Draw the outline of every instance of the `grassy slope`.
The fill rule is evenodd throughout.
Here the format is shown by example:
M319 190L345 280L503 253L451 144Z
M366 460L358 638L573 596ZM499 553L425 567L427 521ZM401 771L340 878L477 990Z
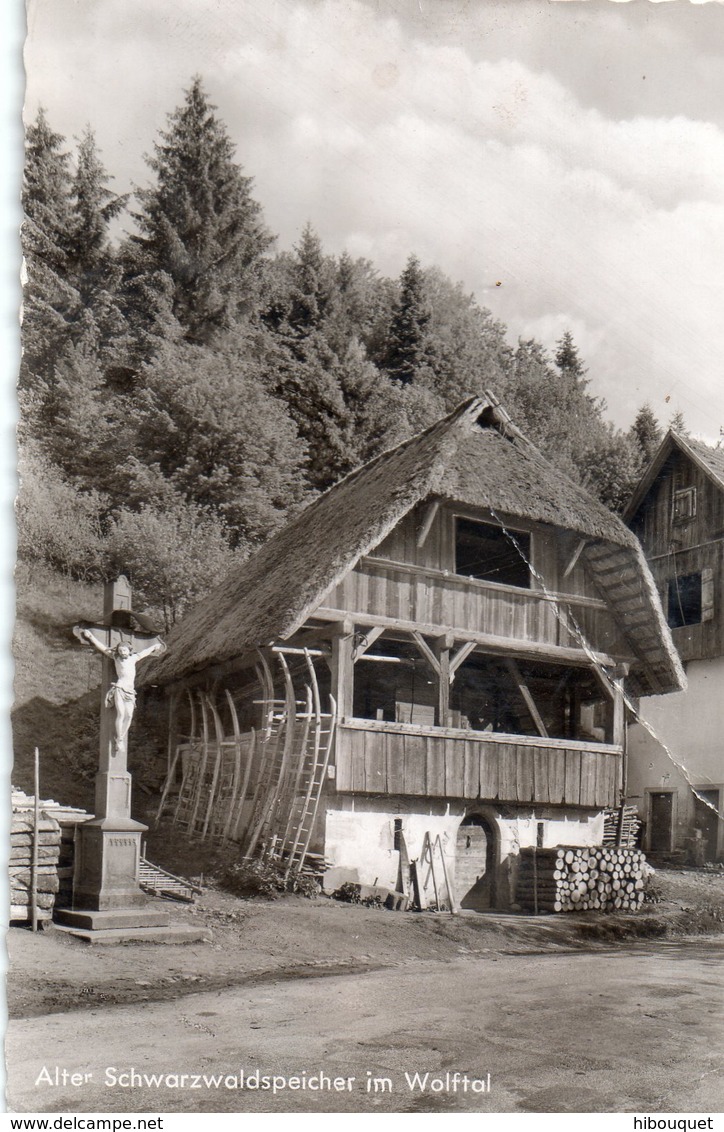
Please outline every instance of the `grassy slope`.
M16 573L17 613L13 645L15 664L15 705L12 713L14 748L13 784L32 793L32 758L35 745L41 754L41 797L91 808L93 804L93 780L97 763L98 741L100 662L96 654L81 646L71 632L75 622L100 618L102 611L102 584L86 584L59 575L44 567L20 564ZM140 704L130 741L130 763L142 797L144 787L155 787L163 774L163 764L156 754L162 742L160 720L149 716Z

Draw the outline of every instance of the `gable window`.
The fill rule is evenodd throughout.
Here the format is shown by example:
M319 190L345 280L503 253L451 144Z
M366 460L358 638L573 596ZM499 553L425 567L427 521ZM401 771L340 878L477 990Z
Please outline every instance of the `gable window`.
M696 488L692 486L678 489L674 491L672 505L672 520L674 523L679 522L684 522L693 518L696 516Z
M464 518L457 517L455 521L455 570L457 574L482 580L520 587L530 588L531 583L529 566L531 537L527 532L512 531L512 539L501 527Z

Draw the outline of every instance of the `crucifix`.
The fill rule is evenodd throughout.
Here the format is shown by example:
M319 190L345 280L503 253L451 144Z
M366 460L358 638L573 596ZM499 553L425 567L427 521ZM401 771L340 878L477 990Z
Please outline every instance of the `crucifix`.
M61 910L59 918L67 924L94 928L144 925L160 915L146 909L148 902L141 890L138 879L142 836L147 827L131 818L131 778L127 768L127 747L128 733L135 706L135 673L138 662L166 648L147 617L132 610L132 592L128 579L121 575L116 581L107 583L104 590L104 615L101 624L82 622L73 628L74 635L102 654L100 749L99 766L95 781L95 814L93 819L78 826L74 870L73 909ZM160 913L162 923L168 922L165 913Z

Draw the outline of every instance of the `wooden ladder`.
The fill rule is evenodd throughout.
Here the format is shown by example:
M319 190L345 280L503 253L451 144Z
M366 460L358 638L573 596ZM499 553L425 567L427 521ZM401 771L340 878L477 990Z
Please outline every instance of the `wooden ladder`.
M457 914L459 910L450 881L440 833L433 839L429 831L424 834L422 849L420 857L420 866L429 866L429 874L432 881L436 908L437 912L443 910L441 903L438 879L435 868L435 851L439 853L442 877L447 893L448 911L453 915Z
M304 735L304 743L300 751L298 770L291 798L287 822L279 845L279 859L286 859L285 881L302 870L309 848L333 746L336 720L336 703L330 695L330 713L322 713L317 676L309 653L305 650L311 685L313 712L313 723Z

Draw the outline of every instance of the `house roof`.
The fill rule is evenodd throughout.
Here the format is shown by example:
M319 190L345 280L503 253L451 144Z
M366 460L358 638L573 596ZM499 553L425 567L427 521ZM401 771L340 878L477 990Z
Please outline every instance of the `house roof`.
M669 430L642 476L626 506L623 513L624 521L629 522L633 519L668 459L674 451L680 451L691 459L712 481L720 490L724 491L724 448L714 448L701 441L685 436L674 430Z
M685 678L638 541L624 524L586 491L552 466L512 424L497 400L490 396L470 399L428 429L355 470L304 509L186 615L169 636L167 653L146 670L142 683L169 683L204 668L247 654L256 647L289 637L323 602L324 595L364 556L376 547L415 504L431 496L567 529L588 540L584 555L603 595L614 605L625 598L628 618L633 604L637 628L628 635L634 653L639 659L633 685L639 695L682 688ZM617 565L611 570L611 553Z

